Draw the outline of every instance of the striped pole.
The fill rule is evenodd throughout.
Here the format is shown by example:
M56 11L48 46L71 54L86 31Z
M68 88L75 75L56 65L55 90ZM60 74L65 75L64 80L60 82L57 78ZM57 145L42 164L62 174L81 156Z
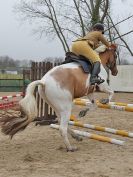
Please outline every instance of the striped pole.
M125 106L114 105L106 104L102 104L98 102L97 101L97 105L99 108L108 109L113 109L122 111L133 112L133 107Z
M10 103L5 105L0 105L0 110L3 109L10 108L16 105L16 103L12 102L14 103Z
M110 105L115 105L122 106L126 106L133 107L133 104L131 104L120 102L109 102ZM78 99L73 100L76 101L82 101L80 102L84 101L82 102L87 102L87 103L91 101L88 99L76 98ZM98 101L98 100L97 99L97 101Z
M91 101L89 99L77 98L73 100L80 101L89 101L87 102Z
M73 103L77 105L86 106L88 106L92 104L91 102L87 100L88 101L80 100L75 99L74 101L73 99Z
M133 104L129 104L120 102L110 102L109 104L113 105L124 106L133 107Z
M20 94L12 95L0 97L0 100L11 99L11 98L20 97L24 96L24 93L22 93Z
M0 106L8 106L9 105L19 103L16 101L11 101L13 102L1 103L0 102Z
M131 105L129 106L124 106L124 102L122 106L122 103L120 107L120 105L116 105L112 103L113 104L103 104L98 101L96 102L98 107L100 108L107 109L113 109L122 111L133 112L133 106L131 106L133 104L129 104ZM83 99L77 99L73 101L74 103L74 104L83 106L87 106L91 104L90 101Z
M119 145L124 145L124 141L119 140L107 137L95 134L93 134L86 132L77 130L73 130L74 132L75 133L80 136L89 137L87 138L93 139L104 142L106 142ZM59 125L53 124L51 124L50 127L56 129L60 130L59 129Z
M77 121L77 120L76 116L72 115L70 117L70 121Z
M69 121L69 124L72 125L80 127L82 127L95 130L100 131L106 132L118 135L129 137L133 138L133 133L132 132L128 132L124 130L119 130L111 128L104 127L96 125L88 124L83 124L77 121Z

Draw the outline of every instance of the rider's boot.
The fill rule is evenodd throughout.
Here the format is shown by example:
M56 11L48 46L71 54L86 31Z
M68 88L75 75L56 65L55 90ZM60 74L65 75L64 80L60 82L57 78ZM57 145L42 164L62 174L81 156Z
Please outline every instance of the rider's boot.
M100 67L101 63L98 61L94 63L92 73L90 79L90 81L91 85L100 84L104 82L105 80L99 77L98 75L100 72Z

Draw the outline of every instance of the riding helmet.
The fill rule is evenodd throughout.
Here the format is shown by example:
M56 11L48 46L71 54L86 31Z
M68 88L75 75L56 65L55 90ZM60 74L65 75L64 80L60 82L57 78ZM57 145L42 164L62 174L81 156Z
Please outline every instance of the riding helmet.
M104 34L104 25L101 23L96 23L93 27L93 29L97 29L98 30L103 31Z

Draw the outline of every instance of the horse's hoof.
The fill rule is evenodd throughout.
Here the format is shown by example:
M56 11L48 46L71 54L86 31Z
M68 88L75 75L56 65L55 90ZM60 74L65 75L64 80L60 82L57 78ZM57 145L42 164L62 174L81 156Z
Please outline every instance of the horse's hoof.
M70 146L72 147L67 148L67 152L74 152L78 150L79 149L75 146Z
M109 103L109 99L102 99L101 98L100 103L105 104Z
M89 108L86 109L79 112L79 117L84 117L87 113L89 110Z
M77 141L82 141L83 139L81 136L77 135L72 135L73 138Z
M56 119L54 120L50 119L52 120L48 119L43 119L45 120L38 121L34 124L37 126L38 125L48 125L58 123L58 120Z
M86 114L87 113L83 110L79 112L79 117L84 117Z
M78 141L82 141L83 139L81 136L77 136L75 139Z

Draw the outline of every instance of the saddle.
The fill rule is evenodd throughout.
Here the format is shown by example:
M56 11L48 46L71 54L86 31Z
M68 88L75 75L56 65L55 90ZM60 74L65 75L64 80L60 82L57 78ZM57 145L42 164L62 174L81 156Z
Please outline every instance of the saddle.
M93 64L90 62L92 61L90 61L85 57L81 55L78 56L72 52L67 52L66 54L65 61L61 64L72 63L70 62L75 62L79 63L85 73L91 73L92 72Z

